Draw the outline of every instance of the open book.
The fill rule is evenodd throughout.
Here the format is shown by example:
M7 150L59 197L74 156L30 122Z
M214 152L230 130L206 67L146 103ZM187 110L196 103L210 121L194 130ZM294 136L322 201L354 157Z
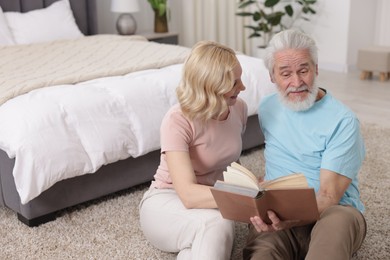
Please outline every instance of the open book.
M316 199L315 192L313 188L308 187L306 177L300 173L293 174L272 180L259 183L257 177L250 171L238 163L234 162L224 172L224 181L217 181L211 191L214 197L223 217L227 219L243 222L250 223L250 217L257 215L261 217L266 223L270 224L271 222L268 217L267 210L271 210L275 212L281 220L293 220L314 221L318 220L319 216Z

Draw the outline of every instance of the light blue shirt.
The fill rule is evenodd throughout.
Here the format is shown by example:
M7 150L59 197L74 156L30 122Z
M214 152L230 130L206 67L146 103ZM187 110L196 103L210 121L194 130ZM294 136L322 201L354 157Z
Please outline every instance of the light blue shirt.
M365 146L360 131L359 121L352 111L328 93L320 100L315 103L309 110L300 112L293 111L281 104L277 92L266 97L261 101L258 112L260 124L265 137L265 148L266 172L265 179L271 179L297 172L304 173L310 186L318 192L320 184L320 169L327 169L350 178L352 181L339 203L353 206L362 212L364 211L364 206L361 201L357 176L365 156Z

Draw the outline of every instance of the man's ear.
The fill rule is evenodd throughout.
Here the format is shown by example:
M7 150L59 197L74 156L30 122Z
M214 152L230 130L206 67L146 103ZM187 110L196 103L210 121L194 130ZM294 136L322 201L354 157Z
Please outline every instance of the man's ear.
M272 73L269 73L270 79L272 83L275 83Z

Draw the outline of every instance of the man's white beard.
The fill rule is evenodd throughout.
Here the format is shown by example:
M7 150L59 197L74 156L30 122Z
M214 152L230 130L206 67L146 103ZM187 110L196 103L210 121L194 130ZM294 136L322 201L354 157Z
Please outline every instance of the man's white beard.
M308 96L303 100L296 101L292 101L288 99L288 93L292 91L297 91L308 90L308 86L303 86L295 88L296 87L289 87L285 92L281 92L279 88L278 87L279 97L281 103L290 109L297 112L300 111L305 111L312 107L314 104L316 100L319 89L319 88L316 83L316 80L314 80L312 88L308 93Z

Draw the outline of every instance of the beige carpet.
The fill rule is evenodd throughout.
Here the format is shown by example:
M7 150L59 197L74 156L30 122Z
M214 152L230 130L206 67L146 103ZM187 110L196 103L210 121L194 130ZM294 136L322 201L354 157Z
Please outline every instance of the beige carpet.
M17 221L15 214L5 208L0 208L0 259L99 259L175 259L175 255L161 252L148 244L139 229L138 222L138 203L147 185L142 185L122 193L64 211L56 220L35 228L30 228ZM367 206L365 214L368 224L368 233L357 259L390 259L390 224L388 220L390 211L390 174L388 170L390 166L389 158L390 150L390 129L382 129L373 125L363 127L367 150L367 157L360 175L362 198ZM242 156L241 163L256 172L261 174L263 164L262 155L262 149L256 149ZM232 259L239 259L247 231L244 224L237 224L237 234Z

